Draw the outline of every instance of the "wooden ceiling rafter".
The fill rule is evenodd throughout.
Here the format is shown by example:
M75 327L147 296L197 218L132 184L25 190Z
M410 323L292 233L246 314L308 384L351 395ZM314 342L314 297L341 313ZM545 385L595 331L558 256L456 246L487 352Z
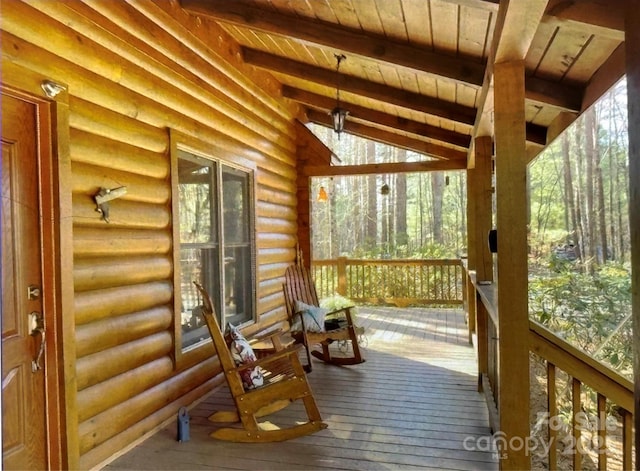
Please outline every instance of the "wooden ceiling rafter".
M432 160L430 161L407 162L395 163L386 163L351 165L310 165L304 166L301 170L302 175L310 177L333 176L341 176L383 174L421 172L437 171L460 170L466 169L466 161L447 160Z
M321 22L303 18L294 18L275 12L256 8L245 2L222 0L182 0L182 7L193 13L205 15L218 21L254 28L266 33L282 36L312 45L320 45L363 57L386 62L400 67L404 67L414 72L418 71L477 87L481 86L484 66L480 61L470 62L468 59L437 53L410 45L391 41L385 38L330 23Z
M196 14L201 14L218 21L240 26L248 27L308 44L330 48L411 71L432 75L479 89L483 83L486 63L478 58L463 58L427 50L330 23L324 23L299 17L295 18L277 12L260 9L242 1L212 0L182 0L183 8ZM578 111L581 100L580 90L573 89L550 80L526 78L527 98L539 102L560 108L566 111ZM490 1L452 0L452 3L463 4L493 11L497 9L497 3Z
M431 156L437 159L452 160L462 160L466 159L466 151L463 151L403 135L353 121L346 121L344 130L350 134L412 151ZM328 127L332 127L332 118L327 112L310 109L306 110L308 121Z
M444 142L463 149L468 149L471 139L470 135L444 129L439 127L393 115L355 104L342 98L341 103L343 107L349 111L349 119L355 119L375 124L399 131L436 141ZM334 97L329 97L286 85L282 89L282 96L307 106L327 111L332 110L336 103Z
M623 42L625 37L624 28L625 5L623 0L583 0L579 2L563 0L550 0L546 9L542 22L548 23L583 32L588 31L592 34Z
M407 91L357 77L349 76L341 80L340 90L427 114L471 127L475 118L475 109L473 108L435 98L417 93ZM242 52L245 63L268 70L274 73L292 76L310 82L321 84L332 88L336 86L336 71L285 58L277 55L248 48L242 46Z
M476 137L492 135L491 111L494 107L489 102L493 102L493 63L514 60L524 60L534 37L535 31L549 0L532 0L525 2L505 2L500 4L491 47L488 64L485 74L483 86L480 96L477 114L472 135ZM474 146L472 142L468 157L469 162L473 161Z

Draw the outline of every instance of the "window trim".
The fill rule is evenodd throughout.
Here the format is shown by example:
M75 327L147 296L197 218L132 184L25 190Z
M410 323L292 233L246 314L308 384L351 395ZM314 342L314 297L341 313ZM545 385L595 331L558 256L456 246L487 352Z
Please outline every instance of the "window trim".
M248 189L248 201L251 206L249 215L250 231L249 237L251 248L251 287L253 311L250 319L241 325L244 326L256 323L258 318L257 273L257 255L256 230L257 226L256 167L255 163L244 158L234 155L230 158L221 156L227 156L233 152L220 146L208 143L170 128L169 133L170 147L169 151L170 163L172 240L171 246L173 261L173 320L174 365L175 369L182 369L195 363L202 358L202 351L211 342L201 342L185 348L182 347L181 290L182 277L180 259L179 182L178 171L179 151L187 152L199 157L218 164L221 174L223 165L247 173L249 178ZM218 205L215 209L221 219L222 206ZM224 252L223 239L220 244L222 254ZM217 188L218 196L221 197L221 188Z

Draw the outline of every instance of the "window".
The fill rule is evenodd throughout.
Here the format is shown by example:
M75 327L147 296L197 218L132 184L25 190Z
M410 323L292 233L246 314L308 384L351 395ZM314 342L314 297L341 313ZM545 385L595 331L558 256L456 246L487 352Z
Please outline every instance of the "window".
M251 170L238 168L175 144L172 159L174 190L174 233L176 265L176 307L176 357L210 338L207 329L199 312L200 300L192 281L199 281L211 295L220 325L224 326L230 322L237 326L254 320L255 297L253 205L252 201L253 175Z

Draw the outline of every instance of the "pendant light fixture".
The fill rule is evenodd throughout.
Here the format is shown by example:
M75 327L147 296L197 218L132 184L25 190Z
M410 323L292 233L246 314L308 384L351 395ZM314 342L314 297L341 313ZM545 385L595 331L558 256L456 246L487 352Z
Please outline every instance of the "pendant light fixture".
M348 111L340 107L340 79L339 70L341 61L346 59L346 56L342 54L334 54L337 63L336 68L337 83L336 86L336 106L330 113L332 118L333 128L335 132L339 135L344 129L345 121Z

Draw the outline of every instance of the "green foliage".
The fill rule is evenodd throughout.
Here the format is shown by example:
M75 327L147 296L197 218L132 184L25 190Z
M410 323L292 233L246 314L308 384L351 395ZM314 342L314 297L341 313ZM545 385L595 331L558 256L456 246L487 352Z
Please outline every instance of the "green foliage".
M590 273L578 271L575 263L552 259L546 274L541 269L539 275L532 277L529 282L529 311L532 317L584 351L609 364L623 374L631 375L633 357L631 337L632 333L629 319L631 311L631 280L629 267L609 262Z

